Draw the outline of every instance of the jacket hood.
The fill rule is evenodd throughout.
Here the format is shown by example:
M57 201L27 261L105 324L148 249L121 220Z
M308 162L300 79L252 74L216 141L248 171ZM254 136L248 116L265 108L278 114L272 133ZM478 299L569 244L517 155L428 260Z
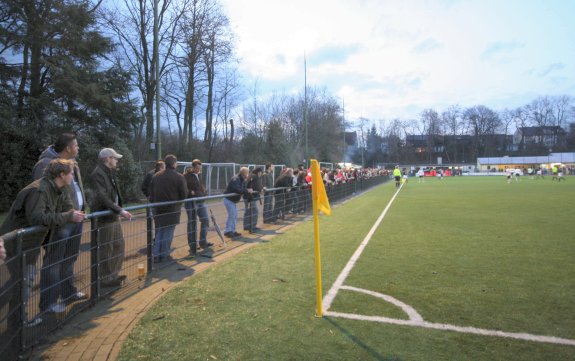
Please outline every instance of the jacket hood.
M52 145L51 145L43 151L39 157L39 160L46 159L50 159L50 160L54 159L59 158L59 154L54 150L54 146Z

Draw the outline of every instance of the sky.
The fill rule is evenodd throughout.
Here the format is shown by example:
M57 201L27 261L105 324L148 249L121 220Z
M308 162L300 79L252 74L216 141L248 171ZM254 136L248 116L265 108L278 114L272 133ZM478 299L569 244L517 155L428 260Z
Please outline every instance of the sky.
M482 104L497 111L523 106L539 96L567 95L575 97L575 0L286 0L221 0L236 36L240 71L246 83L257 84L258 95L263 96L274 92L292 94L304 91L304 53L307 66L307 83L309 87L326 88L330 94L341 99L344 106L346 119L351 121L363 117L371 120L418 119L423 110L431 108L441 113L451 105L466 107Z

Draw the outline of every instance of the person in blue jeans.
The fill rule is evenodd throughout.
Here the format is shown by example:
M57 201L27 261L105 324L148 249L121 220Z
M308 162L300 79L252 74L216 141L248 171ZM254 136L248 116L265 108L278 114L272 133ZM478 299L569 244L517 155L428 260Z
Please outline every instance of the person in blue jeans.
M201 225L199 242L199 246L205 250L214 244L207 242L207 234L209 226L209 222L208 211L203 200L186 201L185 206L188 218L187 229L187 234L188 244L190 248L190 255L195 257L197 250L197 220L199 219ZM207 196L207 191L201 180L202 162L198 159L193 159L191 168L186 169L185 177L188 190L188 198L197 198Z
M183 201L188 193L185 179L183 175L176 171L177 161L176 155L167 155L164 160L166 168L154 175L151 182L150 201L156 203L175 201ZM155 263L171 260L171 246L176 226L180 223L181 202L158 206L154 211L154 218L156 230L154 243L152 252Z
M83 222L77 223L67 223L57 228L54 235L44 248L43 266L41 270L40 283L40 311L64 312L66 304L81 300L87 299L87 294L77 289L74 276L74 265L78 257L83 229ZM64 188L76 210L84 212L86 203L80 170L74 159L79 155L79 147L76 135L70 131L59 135L55 140L54 144L49 146L43 151L33 169L32 176L34 180L40 179L49 163L54 159L65 159L74 161L72 183ZM63 302L57 302L60 297Z
M244 196L245 209L244 213L243 226L244 230L251 233L261 230L257 227L258 217L258 208L257 204L261 202L260 193L262 193L263 189L261 178L263 172L262 168L257 167L252 171L250 179L247 184L247 188L252 190L252 194L248 196Z
M250 196L253 190L246 188L248 179L249 169L246 167L241 167L239 173L233 177L228 184L224 194L230 195L224 198L224 203L227 213L227 218L224 235L231 238L241 236L242 233L236 232L237 214L238 216L237 208L237 204L241 199L243 195Z

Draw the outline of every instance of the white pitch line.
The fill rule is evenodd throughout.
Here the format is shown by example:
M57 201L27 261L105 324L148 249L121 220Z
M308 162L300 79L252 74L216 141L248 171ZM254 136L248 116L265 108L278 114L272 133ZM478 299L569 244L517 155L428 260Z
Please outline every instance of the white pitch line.
M396 319L378 316L371 316L343 313L338 312L326 311L323 316L330 316L355 320L368 321L392 324L425 328L463 333L474 334L486 336L502 337L537 342L558 344L575 346L575 340L562 338L551 336L536 335L525 333L521 333L505 332L497 330L491 330L472 327L466 327L447 324L433 323L425 321L420 321Z
M323 308L324 312L329 309L335 297L357 261L368 243L389 209L399 192L403 186L402 183L388 203L386 207L380 215L375 223L348 262L325 297L323 303Z
M388 203L386 207L350 259L323 300L323 315L357 320L377 322L400 325L417 327L489 336L510 338L529 341L575 346L575 340L551 336L537 335L525 333L516 333L470 327L466 327L447 324L433 323L424 321L421 315L412 307L390 296L373 291L343 285L349 274L376 230L382 221L394 200L403 186L403 183ZM384 300L400 308L409 316L409 320L397 319L378 316L371 316L328 311L331 305L340 289L348 290L367 294Z

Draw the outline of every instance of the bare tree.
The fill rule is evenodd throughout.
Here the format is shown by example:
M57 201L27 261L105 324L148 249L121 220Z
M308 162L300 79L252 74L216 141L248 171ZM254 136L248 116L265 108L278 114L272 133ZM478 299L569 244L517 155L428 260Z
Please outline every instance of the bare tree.
M154 102L156 91L155 61L159 58L160 66L160 74L165 73L167 68L171 66L170 57L174 49L176 39L175 34L181 14L177 7L173 6L171 0L164 0L158 10L159 45L161 49L154 48L153 39L153 8L154 4L152 0L122 0L118 6L109 8L103 13L103 17L108 27L115 34L121 58L128 68L134 75L134 86L139 90L142 104L141 109L144 115L142 120L145 124L146 134L146 144L152 143L155 129L154 114Z

